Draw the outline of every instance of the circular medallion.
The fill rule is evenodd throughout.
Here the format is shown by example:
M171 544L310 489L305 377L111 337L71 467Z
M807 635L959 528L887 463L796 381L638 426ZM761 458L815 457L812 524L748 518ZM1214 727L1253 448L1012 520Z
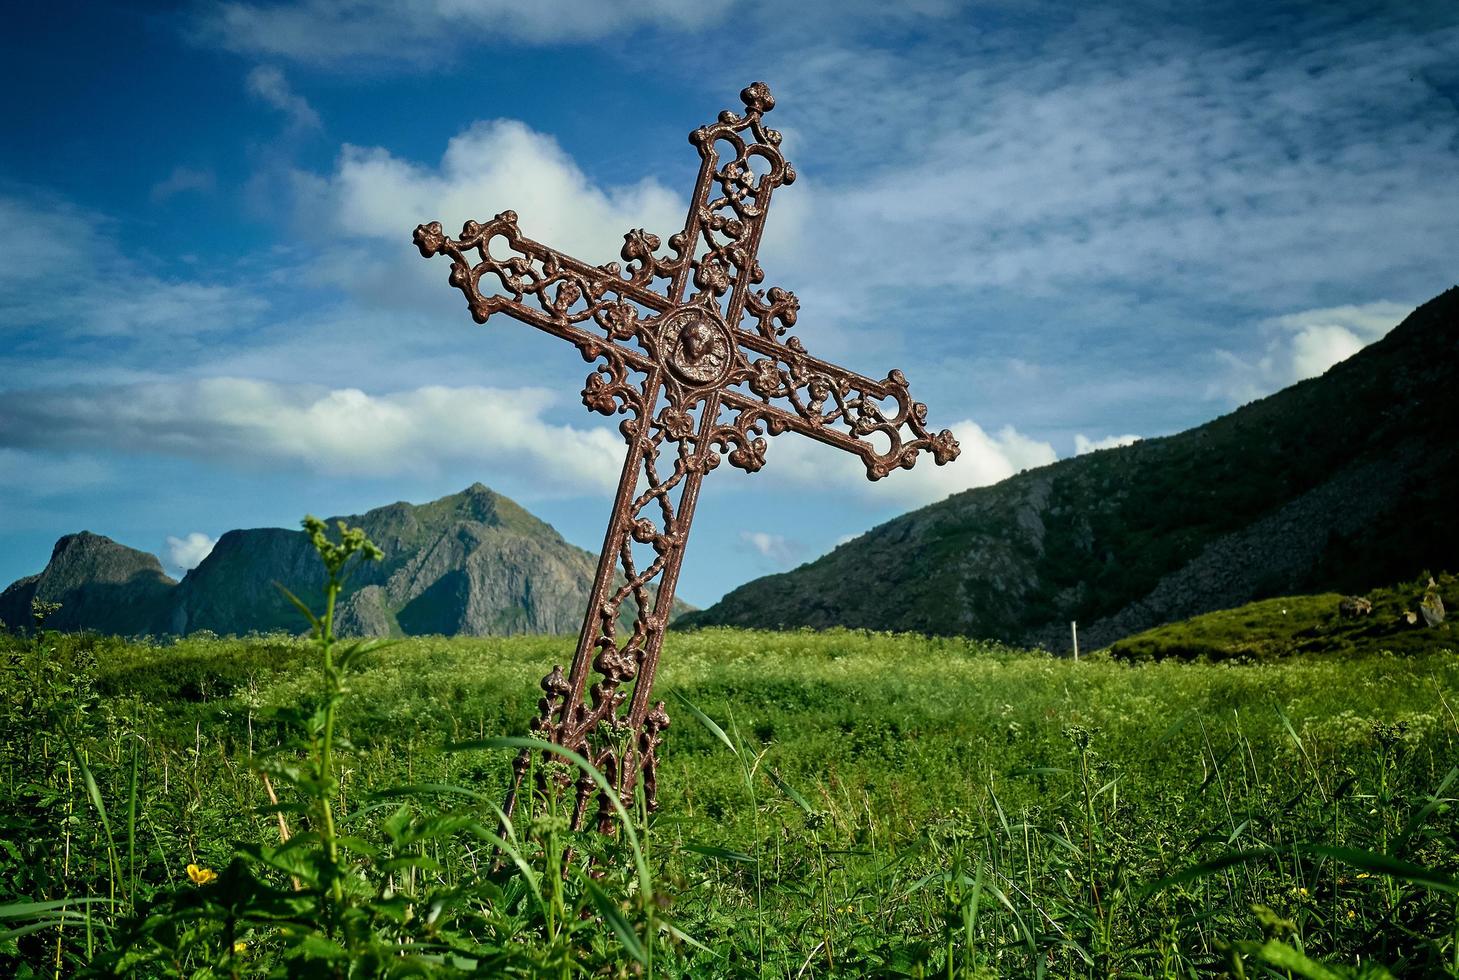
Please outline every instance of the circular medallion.
M718 384L727 374L731 361L732 339L728 329L715 311L699 306L684 306L666 315L659 333L660 359L669 373L688 387L708 387Z

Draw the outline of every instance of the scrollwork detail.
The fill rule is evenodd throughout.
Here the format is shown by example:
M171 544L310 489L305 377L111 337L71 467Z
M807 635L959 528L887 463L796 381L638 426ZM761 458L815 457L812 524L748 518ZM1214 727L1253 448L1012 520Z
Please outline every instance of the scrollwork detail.
M762 437L764 432L760 424L758 414L753 410L742 410L731 424L714 428L706 435L706 445L723 454L731 466L753 474L763 468L766 462L767 441ZM717 465L717 458L707 468Z

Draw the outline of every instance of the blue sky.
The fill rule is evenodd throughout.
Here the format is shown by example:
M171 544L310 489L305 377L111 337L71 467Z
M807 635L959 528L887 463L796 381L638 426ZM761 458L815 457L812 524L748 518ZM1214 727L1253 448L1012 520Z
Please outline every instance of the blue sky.
M586 365L569 345L502 317L474 326L439 262L423 262L409 240L416 223L439 218L448 228L514 208L526 233L596 263L609 261L634 226L666 236L680 226L698 161L685 136L763 78L779 100L772 119L801 178L776 196L760 257L768 278L800 295L797 332L811 352L877 378L900 366L937 427L955 429L964 458L866 483L858 461L788 433L771 442L766 469L752 476L723 466L705 483L679 593L697 605L756 575L791 567L904 510L1102 444L1178 431L1329 367L1459 278L1459 12L1452 3L1354 4L795 3L664 0L630 3L306 1L26 6L2 37L6 136L0 147L0 584L42 568L58 535L86 528L160 555L175 575L198 560L221 531L442 496L479 480L513 497L583 546L597 548L622 453L619 436L578 402Z

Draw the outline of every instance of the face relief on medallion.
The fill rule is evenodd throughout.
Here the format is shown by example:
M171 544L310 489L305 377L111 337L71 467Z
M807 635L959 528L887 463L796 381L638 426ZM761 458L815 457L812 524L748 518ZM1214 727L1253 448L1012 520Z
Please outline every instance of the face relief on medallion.
M729 368L731 339L727 328L713 311L699 306L685 306L666 315L660 335L663 353L663 363L673 377L689 387L713 386L721 381Z

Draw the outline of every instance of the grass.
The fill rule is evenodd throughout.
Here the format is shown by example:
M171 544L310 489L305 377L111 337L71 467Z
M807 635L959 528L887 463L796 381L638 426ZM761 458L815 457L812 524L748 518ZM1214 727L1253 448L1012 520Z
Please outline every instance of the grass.
M1166 625L1117 641L1110 650L1116 658L1132 661L1174 659L1242 660L1255 661L1297 655L1371 656L1385 651L1407 655L1445 649L1459 652L1459 635L1448 620L1435 627L1427 626L1419 614L1425 595L1433 591L1448 609L1459 609L1459 578L1443 573L1432 579L1436 588L1429 590L1430 575L1425 572L1412 582L1370 591L1364 596L1371 604L1370 614L1346 618L1338 612L1343 596L1333 593L1272 598Z
M1300 658L1256 666L1166 662L1133 667L1099 656L1077 663L961 640L836 631L780 633L711 630L669 637L660 682L674 717L659 788L664 807L643 827L644 877L621 841L572 840L550 817L518 829L517 853L533 875L497 868L476 828L502 832L490 810L506 785L511 755L488 740L525 731L537 678L572 647L564 638L412 639L363 657L337 705L336 838L360 849L341 877L382 972L419 949L430 969L560 976L653 972L670 976L1207 976L1241 961L1250 975L1345 976L1374 962L1407 976L1455 975L1457 828L1454 814L1459 662L1448 652ZM281 811L295 836L316 825L299 786L275 808L260 774L309 756L291 743L289 713L321 708L316 645L284 636L190 640L163 645L51 634L41 660L29 640L6 640L5 723L0 751L0 932L0 971L255 974L300 967L289 865L279 859ZM278 913L231 924L181 910L244 886L255 904L277 903ZM563 873L565 847L613 849L605 877ZM454 917L447 941L420 925L427 896ZM219 870L219 881L196 886L186 865ZM249 853L262 857L246 877L235 865ZM173 934L144 925L171 914Z

